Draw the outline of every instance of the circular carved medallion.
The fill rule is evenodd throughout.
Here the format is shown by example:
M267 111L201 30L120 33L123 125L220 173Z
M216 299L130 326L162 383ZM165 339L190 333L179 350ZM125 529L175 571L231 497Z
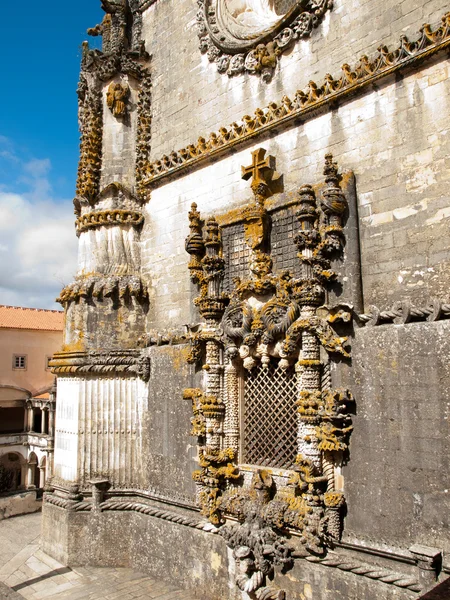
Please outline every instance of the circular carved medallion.
M230 76L245 72L260 74L264 80L270 79L282 52L299 39L309 36L314 27L318 25L324 15L332 6L332 0L198 0L199 7L197 23L201 51L207 54L210 61L216 63L219 72L226 73Z

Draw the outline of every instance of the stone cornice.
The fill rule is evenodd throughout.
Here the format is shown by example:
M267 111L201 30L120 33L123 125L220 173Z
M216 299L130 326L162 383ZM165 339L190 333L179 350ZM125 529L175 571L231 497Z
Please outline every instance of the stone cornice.
M429 24L425 24L420 30L418 40L411 43L406 36L402 36L398 48L391 52L384 44L379 47L377 55L371 60L364 54L353 69L347 64L342 65L342 75L335 80L330 74L326 75L321 86L311 81L304 91L298 90L292 100L285 95L279 103L271 102L266 109L256 109L254 116L245 115L240 122L234 122L227 128L222 126L217 133L211 133L208 139L201 137L197 142L163 157L147 166L148 178L142 183L149 188L159 187L169 178L184 175L207 161L229 153L231 149L249 142L254 143L259 137L275 128L279 131L288 126L313 117L321 110L337 104L351 96L369 89L376 82L393 74L415 66L427 58L450 46L450 12L443 16L441 26L433 30Z
M393 323L403 325L412 322L426 321L431 322L442 320L450 318L450 302L446 302L436 298L431 298L425 306L419 307L412 305L410 300L406 299L395 302L391 308L386 310L381 310L377 307L373 305L369 306L369 312L364 314L356 315L357 320L361 325L374 326Z
M89 374L113 377L128 376L138 377L147 382L150 376L150 359L139 349L127 350L103 352L59 352L54 355L49 363L52 373L60 376L64 375L69 376L85 376Z

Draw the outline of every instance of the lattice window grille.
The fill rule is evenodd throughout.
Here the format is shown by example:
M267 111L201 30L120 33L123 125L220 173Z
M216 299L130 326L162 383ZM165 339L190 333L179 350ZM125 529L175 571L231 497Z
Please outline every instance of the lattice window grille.
M296 401L297 397L295 372L294 367L284 371L271 361L268 369L264 369L260 366L256 367L250 372L245 373L244 378L241 420L242 426L242 463L266 467L289 469L293 466L297 452L297 410Z

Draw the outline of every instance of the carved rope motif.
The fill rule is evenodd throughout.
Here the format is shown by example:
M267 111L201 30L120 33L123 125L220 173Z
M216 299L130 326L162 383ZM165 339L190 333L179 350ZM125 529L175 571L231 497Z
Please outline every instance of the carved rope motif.
M352 428L350 413L353 401L349 391L330 389L329 359L324 360L320 349L348 358L347 338L338 336L331 325L338 321L349 322L351 315L348 311L324 307L327 287L337 276L331 269L331 259L342 252L344 241L343 223L349 207L340 186L340 176L331 155L326 156L324 172L326 185L319 199L310 185L300 188L297 214L298 232L294 239L302 267L301 278L295 278L288 271L273 275L266 222L270 219L263 202L271 193L270 185L274 158L264 159L264 149L253 152L253 164L243 169L243 177L252 176L253 203L243 213L245 238L250 250L250 279L242 281L237 278L231 295L222 294L220 285L223 275L219 227L213 218L207 221L206 231L195 204L189 214L191 232L186 241L186 248L191 257L189 267L192 281L200 288L200 297L194 301L205 322L191 338L190 362L201 362L205 371L205 391L198 389L185 390L185 398L191 399L193 409L192 432L198 439L200 469L194 473L202 513L216 526L220 526L226 514L237 518L241 525L225 526L219 530L232 549L238 565L237 585L246 593L273 594L264 584L276 565L290 566L292 560L290 547L278 532L289 527L299 532L301 543L300 554L323 554L331 540L339 539L342 526L343 493L335 487L334 475L335 465L346 451ZM278 361L278 368L284 370L295 364L297 383L297 455L294 467L286 472L284 483L276 482L269 470L255 468L251 485L243 486L239 469L241 432L239 426L239 381L242 370L267 369L272 360ZM206 254L206 248L212 237L215 251ZM265 555L261 552L263 547L273 548Z
M233 123L228 127L221 127L218 132L209 133L209 137L200 137L197 141L154 162L147 165L147 177L144 185L155 187L165 178L200 164L205 160L229 152L230 148L243 143L273 128L288 124L298 119L316 115L317 109L340 100L369 86L378 80L428 57L450 45L450 12L442 18L442 25L434 30L426 23L420 30L418 41L410 42L406 36L402 36L399 47L391 52L385 45L381 45L377 55L371 60L365 54L353 68L346 64L342 65L342 75L336 79L328 73L322 85L311 81L306 89L297 91L294 98L284 97L278 102L271 102L265 109L257 108L254 115L246 115L239 121Z
M108 353L96 352L60 352L55 354L49 364L53 374L60 375L84 376L88 373L92 373L113 376L130 375L139 377L146 382L150 379L150 358L140 350L133 350L109 351Z

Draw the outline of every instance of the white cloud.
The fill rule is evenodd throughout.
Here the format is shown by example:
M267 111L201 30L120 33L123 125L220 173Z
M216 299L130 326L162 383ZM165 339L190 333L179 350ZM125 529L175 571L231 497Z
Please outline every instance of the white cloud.
M35 178L43 177L48 175L51 169L51 161L47 158L45 159L33 159L29 161L23 165L23 170L28 174Z
M0 229L1 233L0 276L0 303L43 308L56 308L54 300L63 286L71 281L76 271L77 239L75 235L73 214L67 203L62 204L51 201L34 202L22 196L0 192Z
M19 194L0 187L0 304L6 304L42 308L61 308L53 301L63 286L72 281L76 271L77 253L77 240L74 228L74 218L70 201L57 201L51 197L52 186L48 178L52 163L47 159L34 159L21 164L24 175L18 179L27 186L28 192Z

